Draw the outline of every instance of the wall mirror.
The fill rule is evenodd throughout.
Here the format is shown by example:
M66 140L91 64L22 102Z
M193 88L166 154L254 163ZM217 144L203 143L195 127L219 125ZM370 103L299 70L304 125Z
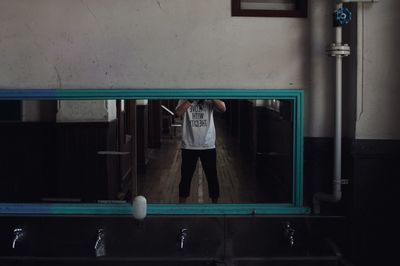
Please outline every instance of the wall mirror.
M248 214L307 213L309 209L302 205L302 115L302 91L294 90L63 90L19 91L3 90L0 94L1 159L2 163L0 185L0 212L5 213L86 214L130 214L132 197L142 195L147 197L149 214ZM182 99L196 99L208 102L214 99L221 99L226 105L226 112L213 111L213 119L216 131L216 164L220 195L217 204L212 204L209 193L209 184L201 160L197 162L190 185L190 194L185 203L179 203L179 185L181 181L183 119L173 114L178 103ZM193 123L205 123L200 113Z

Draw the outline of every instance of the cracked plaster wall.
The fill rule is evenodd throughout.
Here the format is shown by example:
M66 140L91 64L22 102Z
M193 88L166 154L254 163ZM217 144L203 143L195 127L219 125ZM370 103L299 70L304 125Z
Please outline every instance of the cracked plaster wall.
M305 136L318 137L332 137L334 112L333 105L333 61L325 54L325 48L333 39L331 18L332 6L330 1L309 0L309 15L308 19L296 18L267 18L231 17L229 0L36 0L1 0L0 8L0 88L83 88L87 89L120 88L249 88L272 89L305 89ZM350 94L348 112L353 112L351 105L356 104L358 113L352 115L345 126L347 132L360 138L393 138L399 135L399 126L391 122L396 119L394 110L398 93L399 76L395 74L399 66L396 52L398 40L396 36L399 15L398 0L385 0L365 8L365 36L363 90ZM355 90L354 84L344 84L351 90Z
M308 59L299 53L299 46L306 45L306 19L271 18L248 18L230 17L230 0L137 0L133 1L121 0L1 0L0 8L0 87L19 88L272 88L305 88L307 84L304 66Z

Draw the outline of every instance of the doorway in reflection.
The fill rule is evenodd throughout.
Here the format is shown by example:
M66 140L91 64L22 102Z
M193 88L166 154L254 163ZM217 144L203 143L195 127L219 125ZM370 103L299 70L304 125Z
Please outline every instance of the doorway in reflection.
M41 101L0 101L1 160L0 179L0 202L32 202L36 203L63 202L95 203L128 202L132 200L132 196L140 194L146 197L149 203L178 203L178 188L180 180L182 120L172 115L179 100L83 100ZM225 113L214 112L216 131L217 166L220 188L220 203L292 203L293 171L293 102L289 100L275 100L224 100L227 108ZM191 185L191 192L187 202L197 204L210 203L207 182L199 160Z

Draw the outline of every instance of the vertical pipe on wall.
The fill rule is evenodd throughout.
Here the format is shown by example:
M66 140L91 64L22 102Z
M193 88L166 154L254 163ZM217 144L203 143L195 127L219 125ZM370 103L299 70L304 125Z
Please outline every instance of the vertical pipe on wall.
M334 167L333 190L333 197L334 201L339 201L341 198L341 155L342 153L341 149L342 145L342 86L343 82L342 73L342 61L343 57L340 55L336 55L335 85L336 83L335 92L335 118L334 153ZM341 45L342 45L342 27L335 27L335 43ZM343 4L337 4L335 8L342 8Z
M338 53L334 55L336 60L335 79L335 96L335 124L334 147L334 167L333 186L333 190L332 194L328 194L320 192L316 193L313 198L313 209L314 213L319 214L320 212L320 201L336 202L340 201L342 196L341 187L341 156L342 134L342 62L343 56ZM335 45L340 46L342 45L342 28L339 26L335 26ZM342 8L343 4L341 3L336 4L336 9Z
M335 145L334 150L334 167L333 190L333 201L335 202L340 200L342 195L341 190L341 159L342 149L341 151L342 143L342 56L337 56L336 59L336 101L335 124L335 132L334 141Z
M342 28L335 26L335 42L331 47L330 55L336 57L336 85L335 134L334 140L335 144L334 151L334 166L333 189L332 194L328 194L319 192L314 195L313 201L314 213L319 214L320 212L320 201L336 202L340 201L342 196L341 185L342 181L341 172L341 163L342 127L342 60L344 56L348 56L350 53L350 49L347 44L342 44ZM337 0L336 6L336 10L343 8L343 2L357 2L357 10L358 14L357 19L357 113L358 119L362 112L362 97L363 75L363 63L362 59L363 55L363 17L363 2L367 2L371 3L378 2L378 0Z
M342 196L341 187L341 173L342 175L341 166L342 144L342 91L343 85L342 68L342 63L343 55L336 55L336 66L335 77L336 75L335 84L336 84L335 91L336 95L335 100L335 127L334 144L335 142L334 151L334 169L333 186L333 190L332 201L336 202L340 200ZM343 44L342 39L342 27L335 27L335 43L341 45ZM342 8L344 4L337 4L335 8Z

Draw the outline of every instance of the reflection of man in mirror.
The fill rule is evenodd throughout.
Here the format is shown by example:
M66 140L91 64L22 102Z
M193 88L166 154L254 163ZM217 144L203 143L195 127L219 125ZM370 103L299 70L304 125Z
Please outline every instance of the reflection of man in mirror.
M216 137L213 113L214 109L220 112L225 112L226 108L225 103L220 100L180 100L175 111L175 115L181 117L183 121L182 130L182 151L181 180L179 186L179 203L185 203L190 194L190 188L192 177L196 168L198 159L200 158L208 183L209 195L213 203L217 203L219 196L219 185L216 164L216 148L215 143Z

